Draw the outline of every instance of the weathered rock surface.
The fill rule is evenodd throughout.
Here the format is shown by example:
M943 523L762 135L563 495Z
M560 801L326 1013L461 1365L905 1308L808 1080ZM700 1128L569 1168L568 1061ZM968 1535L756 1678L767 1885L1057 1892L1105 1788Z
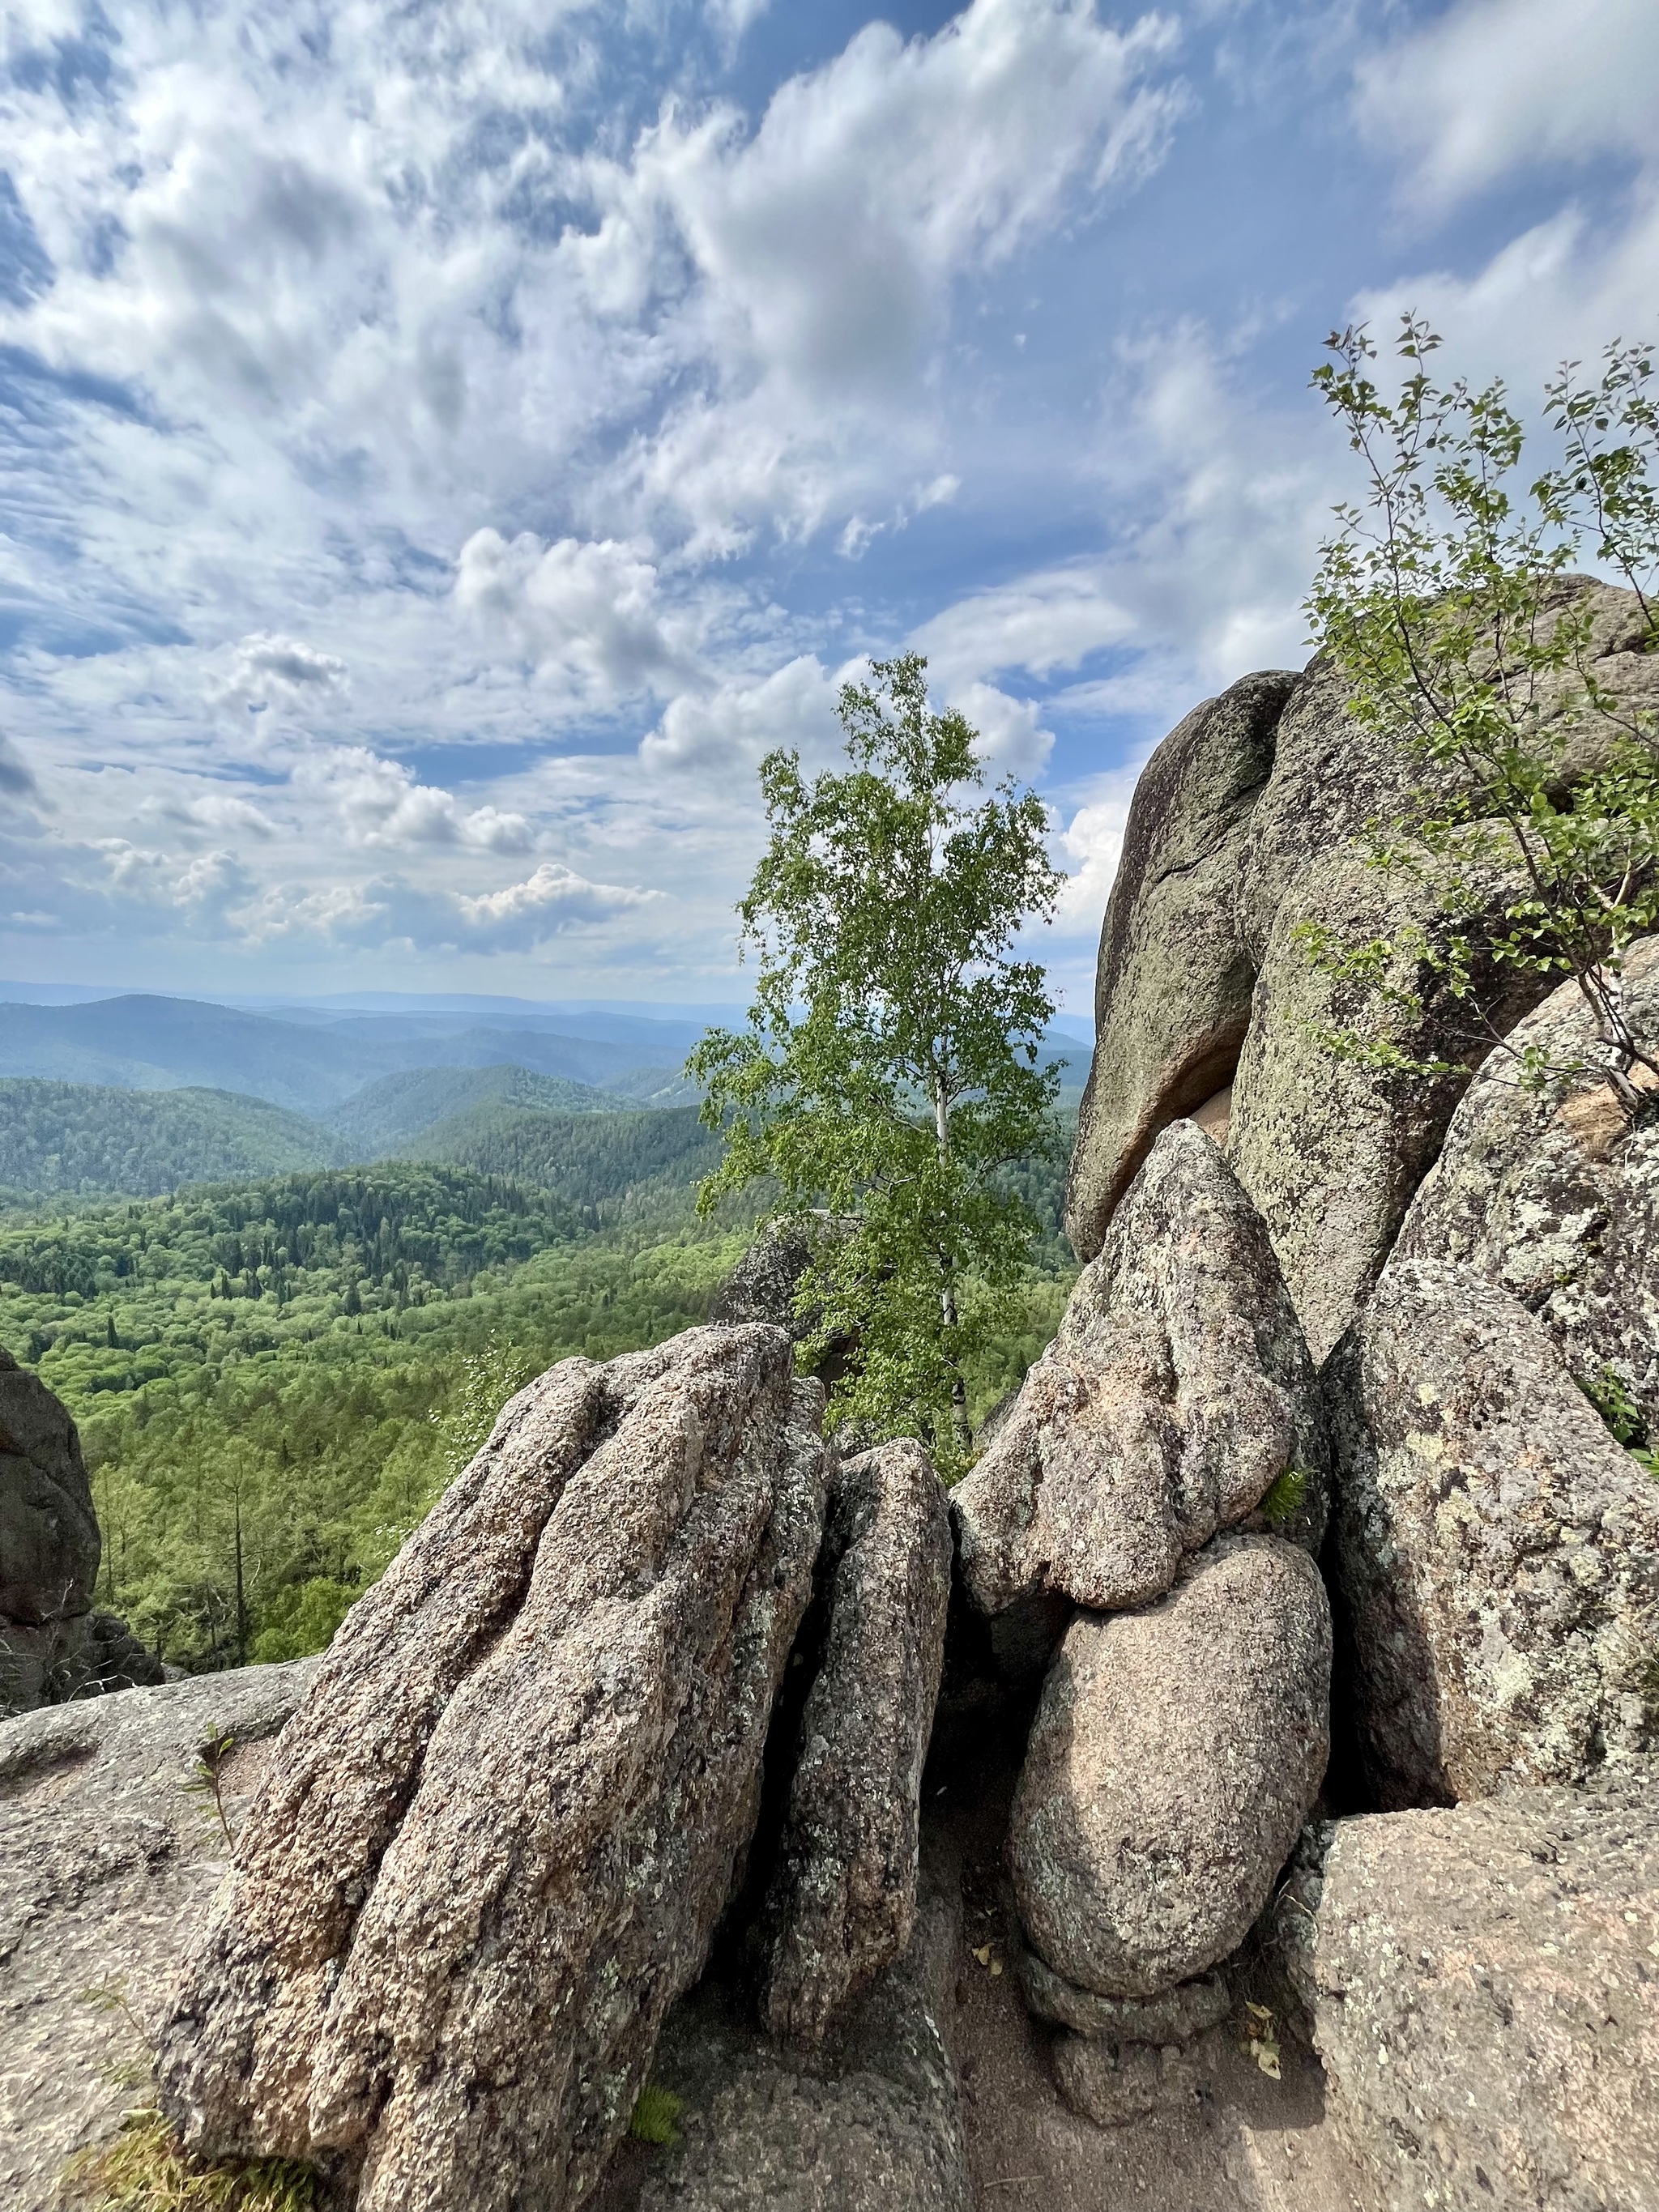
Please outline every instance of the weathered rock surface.
M1095 991L1101 1037L1081 1106L1066 1215L1074 1243L1085 1257L1099 1249L1108 1221L1161 1128L1204 1103L1231 1078L1249 1024L1255 973L1236 908L1247 823L1273 766L1276 724L1297 678L1291 671L1252 675L1194 710L1155 750L1136 786L1103 926Z
M27 1711L40 1706L162 1679L161 1668L113 1615L92 1611L102 1546L75 1422L53 1393L0 1347L0 1715Z
M343 1625L240 1842L235 1879L222 1890L160 2040L164 2106L204 2148L283 2151L356 2176L363 2212L555 2207L580 2198L627 2124L667 2007L701 1972L712 1930L733 1891L758 1808L762 1753L777 1685L810 1593L827 1479L818 1385L793 1382L786 1334L758 1326L702 1328L605 1366L565 1361L510 1402L487 1446Z
M1110 1227L1103 1249L1080 1277L1054 1344L1029 1373L1016 1407L973 1472L951 1493L965 1588L977 1606L994 1614L1046 1588L1098 1610L1135 1606L1170 1588L1184 1555L1254 1513L1279 1477L1294 1470L1305 1478L1294 1534L1316 1547L1323 1527L1325 1451L1312 1365L1262 1223L1212 1142L1188 1121L1161 1133Z
M959 1893L947 1869L925 1869L913 1930L905 1950L842 2013L824 2044L810 2052L757 2037L735 1994L708 1983L669 2014L653 2066L653 2080L684 2100L680 2144L652 2155L636 2199L639 2212L969 2212L973 2202L956 2074L939 2025L951 1998L960 1912Z
M1581 1781L1606 1759L1630 1757L1659 1740L1659 1485L1615 1442L1574 1383L1545 1327L1509 1294L1465 1267L1419 1260L1391 1264L1326 1373L1338 1466L1332 1552L1353 1644L1353 1714L1370 1788L1385 1809L1485 1796L1503 1784Z
M1328 2108L1348 2144L1375 2175L1389 2212L1485 2212L1492 2206L1566 2212L1655 2212L1659 2197L1659 1774L1646 1762L1586 1790L1528 1789L1459 1808L1360 1818L1336 1824L1323 1865L1313 1959L1318 2045L1327 2070Z
M1434 1159L1465 1079L1460 1076L1416 1082L1334 1063L1315 1034L1321 1026L1353 1027L1418 1058L1466 1058L1463 1009L1432 994L1419 1018L1338 990L1316 969L1296 932L1304 921L1322 921L1356 943L1410 921L1436 926L1423 894L1367 866L1362 836L1370 819L1393 817L1418 774L1401 754L1357 727L1331 667L1318 659L1288 685L1280 674L1250 679L1195 716L1153 757L1144 817L1153 842L1202 881L1188 908L1185 878L1127 854L1103 937L1091 1110L1082 1119L1068 1196L1067 1225L1080 1257L1097 1252L1137 1155L1164 1124L1199 1106L1206 1092L1177 1073L1190 1062L1218 1089L1233 1073L1227 1152L1264 1218L1316 1360L1322 1360L1346 1328L1383 1264L1417 1185ZM1583 579L1565 586L1591 599L1597 681L1626 702L1659 705L1659 666L1635 650L1634 596ZM1225 715L1240 714L1249 699L1261 716L1234 785L1226 782ZM1516 978L1493 1011L1500 1024L1520 1018L1542 994L1530 979ZM1603 736L1592 721L1569 754L1569 765L1595 757ZM1188 754L1213 763L1207 774L1170 772ZM1267 766L1255 787L1243 779L1246 755ZM1218 724L1206 751L1203 716ZM1221 1047L1232 1036L1236 1073Z
M833 1476L819 1577L828 1613L822 1659L806 1698L781 1848L766 1917L773 1934L762 2016L775 2036L818 2041L839 2006L905 1948L915 1915L921 1783L939 1692L951 1572L951 1540L943 1487L921 1445L900 1439L851 1458Z
M797 1346L817 1333L822 1310L798 1312L797 1294L814 1255L807 1235L789 1221L773 1221L763 1224L730 1274L716 1291L708 1307L710 1321L735 1323L765 1322L785 1328ZM847 1374L858 1349L854 1337L835 1336L810 1370L829 1386ZM824 1218L817 1224L815 1234L831 1241L846 1231L841 1218Z
M1176 2045L1189 2043L1224 2020L1234 2001L1225 1981L1218 1975L1204 1976L1150 1997L1109 1997L1075 1986L1059 1975L1038 1955L1023 1948L1018 1957L1018 1972L1029 2009L1036 2016L1070 2028L1077 2036L1123 2045Z
M1118 2128L1195 2098L1201 2075L1190 2057L1175 2046L1161 2049L1143 2044L1115 2045L1064 2032L1054 2039L1053 2055L1057 2087L1072 2109L1100 2127Z
M311 1684L317 1661L209 1676L48 1708L0 1723L0 2199L10 2212L59 2212L58 2179L71 2153L115 2135L124 2110L144 2101L149 2033L157 2027L173 1973L204 1923L215 1886L225 1871L229 1850L210 1798L191 1789L204 1744L228 1731L239 1743L220 1771L228 1820L237 1833L274 1736Z
M1331 1620L1319 1570L1304 1551L1271 1536L1218 1538L1191 1563L1171 1593L1140 1612L1075 1619L1045 1685L1015 1800L1008 1850L1017 1904L1032 1948L1066 1981L1108 1997L1153 1997L1201 1974L1234 1950L1260 1912L1317 1793L1328 1753Z
M1560 1067L1594 1055L1595 1026L1574 983L1555 991L1482 1066L1455 1114L1438 1162L1415 1197L1395 1249L1397 1258L1443 1260L1467 1266L1502 1286L1539 1317L1577 1379L1596 1385L1610 1369L1642 1415L1648 1436L1659 1443L1659 1112L1628 1130L1610 1089L1593 1073L1554 1080L1540 1091L1521 1087L1516 1055L1536 1048ZM1638 1035L1659 1038L1659 940L1649 939L1632 950L1625 980L1626 1008Z

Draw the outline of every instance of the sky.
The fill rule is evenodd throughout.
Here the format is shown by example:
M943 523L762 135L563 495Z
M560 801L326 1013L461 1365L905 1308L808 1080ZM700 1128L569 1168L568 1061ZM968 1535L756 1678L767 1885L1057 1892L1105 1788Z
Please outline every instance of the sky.
M1036 785L1068 879L1054 927L1030 935L1066 1007L1086 1012L1098 929L1139 763L1190 708L1248 671L1306 660L1304 599L1332 502L1355 492L1352 459L1307 380L1332 328L1419 307L1443 331L1450 369L1506 378L1529 410L1558 362L1659 331L1659 8L1650 0L1200 0L1144 13L1091 0L984 0L872 11L846 0L191 0L191 5L0 0L0 975L215 995L398 989L706 1003L735 995L734 908L765 839L756 766L774 744L834 765L838 687L899 649L926 653L935 696L975 721L991 769Z

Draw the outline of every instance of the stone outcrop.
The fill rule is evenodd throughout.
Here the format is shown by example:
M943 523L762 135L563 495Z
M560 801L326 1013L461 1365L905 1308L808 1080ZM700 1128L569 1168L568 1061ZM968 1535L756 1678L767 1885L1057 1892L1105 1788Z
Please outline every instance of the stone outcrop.
M823 1652L803 1712L785 1823L766 1916L772 1935L762 2017L776 2037L820 2041L837 2008L902 1950L915 1915L921 1784L939 1687L951 1571L951 1532L943 1490L926 1451L901 1439L851 1458L833 1475L819 1577L827 1613Z
M508 1404L488 1444L344 1623L288 1734L159 2040L163 2106L196 2146L306 2157L356 2184L362 2212L465 2204L471 2212L579 2202L627 2126L667 2008L700 1975L712 1933L738 1883L759 1806L763 1753L776 1691L811 1589L828 1474L819 1386L794 1381L784 1332L762 1326L702 1328L602 1367L578 1358L556 1366Z
M821 1322L821 1309L798 1312L797 1295L813 1256L812 1243L799 1226L784 1219L765 1223L710 1302L709 1320L730 1323L765 1322L783 1328L799 1347L817 1334ZM836 1335L832 1338L809 1370L829 1387L846 1375L855 1359L858 1344L853 1335ZM846 1232L843 1217L820 1217L814 1235L832 1242Z
M1249 818L1273 764L1276 725L1297 679L1291 671L1251 675L1194 710L1156 749L1137 781L1103 930L1095 992L1100 1038L1081 1105L1068 1204L1068 1227L1085 1257L1099 1249L1108 1221L1161 1128L1201 1104L1231 1079L1249 1024L1255 974L1237 911L1237 890Z
M1029 1373L1018 1404L978 1465L952 1493L965 1589L981 1610L995 1614L1047 1588L1098 1610L1137 1606L1170 1587L1183 1558L1222 1528L1250 1517L1280 1477L1293 1477L1286 1532L1316 1548L1323 1525L1325 1450L1310 1357L1262 1224L1213 1143L1190 1122L1179 1121L1159 1136L1112 1224L1103 1250L1080 1277L1054 1342Z
M1334 1825L1315 1894L1318 1929L1312 1953L1316 2040L1327 2070L1327 2111L1377 2184L1388 2212L1485 2212L1494 2205L1559 2212L1656 2212L1659 2199L1659 1774L1646 1762L1583 1791L1526 1789L1472 1806L1349 1820Z
M216 1883L225 1872L229 1850L211 1796L199 1787L203 1747L229 1734L236 1745L218 1767L228 1826L239 1834L276 1733L309 1687L319 1662L308 1659L52 1706L0 1723L0 2200L10 2212L61 2212L60 2179L71 2154L115 2136L124 2111L145 2100L148 2051L173 1976L204 1923Z
M1659 1110L1628 1129L1614 1097L1593 1067L1530 1090L1520 1083L1519 1055L1536 1051L1561 1070L1595 1057L1595 1025L1575 983L1564 983L1485 1061L1455 1114L1441 1154L1405 1218L1395 1257L1450 1261L1488 1277L1537 1316L1579 1382L1604 1388L1610 1372L1639 1417L1641 1430L1659 1445ZM1632 950L1624 981L1626 1008L1638 1035L1659 1038L1659 939L1648 939Z
M913 1928L904 1950L845 2007L821 2045L783 2047L757 2034L741 1998L729 1989L706 1983L669 2015L653 2066L653 2080L684 2100L678 2144L652 2155L636 2196L619 2190L604 2206L637 2205L638 2212L971 2212L973 2199L956 2072L939 2024L951 2006L960 1917L958 1882L953 1868L924 1868Z
M1414 1260L1391 1264L1326 1373L1337 1459L1333 1553L1353 1650L1352 1694L1362 1758L1376 1802L1387 1809L1487 1795L1503 1784L1581 1781L1605 1759L1632 1756L1659 1736L1659 1486L1613 1438L1570 1376L1546 1328L1507 1292L1464 1266Z
M1218 1538L1194 1559L1169 1595L1142 1611L1075 1619L1045 1683L1013 1806L1008 1853L1018 1908L1031 1948L1066 1982L1107 1997L1152 1997L1202 1974L1235 1949L1261 1910L1319 1789L1328 1753L1331 1621L1320 1571L1304 1551L1268 1535Z
M161 1667L116 1617L92 1607L102 1546L76 1425L53 1393L0 1347L0 1715L162 1680Z
M1101 2128L1119 2128L1196 2097L1201 2078L1190 2054L1178 2047L1110 2044L1063 2032L1054 2040L1053 2057L1057 2087L1071 2108Z
M1101 947L1095 1068L1068 1190L1067 1226L1080 1257L1097 1253L1138 1158L1158 1131L1231 1079L1227 1150L1244 1188L1264 1217L1316 1360L1324 1359L1376 1278L1419 1182L1433 1161L1466 1079L1379 1077L1334 1061L1316 1035L1321 1027L1352 1026L1416 1058L1467 1060L1463 1009L1431 993L1419 1018L1338 987L1318 971L1297 933L1303 921L1325 922L1346 943L1435 921L1423 893L1367 866L1363 835L1370 820L1394 817L1416 775L1399 751L1358 729L1329 664L1316 659L1299 678L1253 678L1194 714L1152 757L1137 800ZM1632 595L1579 579L1565 587L1591 597L1598 681L1626 701L1659 704L1655 657L1636 652ZM1542 994L1533 978L1507 979L1493 1011L1500 1024L1520 1018ZM1591 759L1601 740L1592 723L1568 759Z

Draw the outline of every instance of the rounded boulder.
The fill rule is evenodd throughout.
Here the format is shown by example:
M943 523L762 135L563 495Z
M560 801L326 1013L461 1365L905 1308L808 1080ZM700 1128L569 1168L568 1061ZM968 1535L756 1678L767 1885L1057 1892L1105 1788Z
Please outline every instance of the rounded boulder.
M1235 1950L1263 1907L1316 1796L1328 1756L1332 1638L1328 1601L1316 1565L1301 1549L1274 1537L1252 1534L1212 1541L1162 1600L1136 1612L1075 1618L1046 1680L1014 1806L1009 1852L1018 1911L1034 1950L1080 1989L1114 1997L1150 1997L1202 1973Z

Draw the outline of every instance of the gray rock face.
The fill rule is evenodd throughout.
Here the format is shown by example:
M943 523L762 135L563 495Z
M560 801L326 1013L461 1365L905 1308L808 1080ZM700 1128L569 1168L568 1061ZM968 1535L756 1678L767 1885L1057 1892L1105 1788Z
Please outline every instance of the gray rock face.
M1075 1619L1046 1682L1014 1802L1008 1850L1016 1899L1032 1948L1066 1981L1107 1997L1153 1997L1201 1974L1235 1949L1262 1908L1316 1796L1328 1759L1330 1619L1320 1571L1303 1551L1271 1536L1219 1538L1191 1562L1169 1595L1140 1612Z
M59 2179L72 2152L115 2136L124 2111L145 2100L146 2036L157 2027L172 1975L201 1929L229 1853L210 1799L190 1790L204 1744L228 1730L239 1742L221 1772L228 1825L237 1833L276 1732L307 1690L319 1662L308 1661L209 1676L45 1709L0 1723L0 2198L9 2212L60 2212Z
M1638 1753L1659 1736L1659 1486L1613 1438L1571 1380L1546 1328L1505 1291L1465 1267L1421 1261L1390 1263L1364 1313L1326 1371L1337 1459L1333 1553L1353 1639L1355 1714L1370 1785L1385 1808L1486 1796L1503 1784L1581 1781L1603 1761Z
M1206 1091L1175 1073L1190 1062L1212 1090L1233 1079L1227 1151L1245 1189L1263 1215L1316 1360L1325 1358L1379 1273L1418 1183L1433 1161L1466 1079L1381 1079L1334 1061L1315 1034L1320 1027L1353 1026L1418 1058L1468 1058L1462 1009L1432 997L1419 1018L1340 993L1315 969L1296 933L1303 921L1321 921L1355 942L1414 921L1432 930L1436 920L1419 893L1367 867L1361 840L1369 820L1392 817L1416 775L1401 755L1357 728L1331 668L1318 659L1289 684L1279 674L1250 680L1200 715L1253 702L1258 720L1233 784L1223 772L1230 754L1218 727L1212 775L1172 778L1154 754L1146 819L1158 823L1158 846L1191 867L1196 890L1127 854L1102 942L1093 1110L1080 1121L1066 1222L1080 1257L1097 1252L1138 1152L1165 1123L1195 1109ZM1628 702L1659 703L1659 672L1651 656L1633 652L1632 595L1578 580L1592 603L1598 681ZM1493 1010L1501 1025L1520 1018L1542 994L1531 979L1518 979ZM1205 752L1193 719L1170 741L1170 759ZM1587 761L1601 742L1592 726L1576 750Z
M111 1689L161 1680L161 1668L114 1616L91 1609L102 1547L76 1425L54 1394L0 1347L0 1714L17 1713Z
M716 1322L766 1322L783 1328L799 1346L817 1332L822 1313L816 1309L804 1316L797 1312L796 1296L814 1254L805 1234L787 1221L773 1221L763 1225L711 1301L708 1317ZM830 1386L846 1374L857 1352L855 1339L849 1336L833 1339L811 1370ZM816 1233L832 1241L843 1231L840 1221L827 1218L817 1224Z
M1540 1092L1521 1088L1513 1056L1499 1049L1485 1061L1455 1114L1439 1160L1414 1199L1395 1249L1397 1258L1442 1260L1468 1267L1507 1290L1541 1321L1575 1377L1595 1385L1611 1370L1644 1418L1648 1435L1659 1444L1659 1114L1628 1131L1609 1089L1593 1073L1559 1079ZM1538 1047L1559 1066L1593 1055L1595 1029L1575 984L1565 983L1516 1029L1510 1042L1517 1054ZM1649 939L1632 951L1625 980L1626 1006L1639 1035L1659 1036L1659 940Z
M842 2011L824 2044L810 2052L760 2039L729 1994L705 1984L669 2015L653 2067L653 2080L684 2099L680 2144L653 2154L635 2200L639 2212L969 2212L973 2201L956 2074L939 2023L952 1999L960 1896L942 1869L925 1869L913 1931L904 1952Z
M1082 1103L1067 1203L1067 1228L1084 1257L1099 1250L1107 1223L1160 1129L1199 1105L1230 1079L1248 1026L1255 973L1237 915L1236 894L1248 821L1273 766L1276 724L1297 678L1289 671L1252 675L1195 709L1157 748L1137 783L1103 930L1095 997L1101 1037Z
M1488 2212L1492 2206L1567 2212L1655 2212L1659 2201L1659 1773L1645 1766L1603 1778L1593 1790L1526 1790L1455 1809L1362 1818L1338 1823L1324 1863L1314 1957L1317 2042L1327 2070L1328 2108L1352 2150L1374 2175L1389 2212Z
M821 1663L806 1699L784 1832L766 1917L774 1933L762 2016L775 2036L819 2041L838 2007L905 1948L915 1920L921 1778L939 1692L951 1573L951 1541L944 1492L926 1451L901 1439L853 1457L832 1477L820 1581L825 1587L829 1620Z
M626 2126L667 2007L701 1972L712 1930L733 1891L758 1808L762 1753L775 1691L809 1595L825 1499L821 1389L793 1382L785 1334L758 1326L702 1328L605 1366L566 1361L511 1401L486 1447L343 1626L261 1796L159 2041L163 2106L196 2145L305 2156L356 2180L362 2212L555 2207L580 2198Z
M1066 2103L1082 2117L1103 2128L1121 2127L1195 2098L1200 2076L1188 2056L1174 2046L1161 2050L1146 2045L1114 2045L1064 2032L1055 2039L1053 2054L1056 2082Z
M1031 1951L1021 1950L1017 1967L1028 2008L1035 2015L1067 2027L1079 2037L1121 2045L1180 2045L1192 2041L1223 2021L1232 2008L1232 1996L1224 1978L1216 1975L1202 1977L1148 1998L1106 1997L1068 1983Z
M1046 1588L1098 1610L1135 1606L1170 1588L1184 1555L1254 1512L1279 1477L1293 1469L1305 1477L1297 1534L1316 1547L1323 1524L1325 1454L1311 1362L1262 1224L1212 1142L1188 1121L1161 1133L1114 1220L1101 1254L1081 1275L1054 1342L1029 1374L1014 1410L975 1469L951 1493L965 1589L981 1609L994 1614Z

